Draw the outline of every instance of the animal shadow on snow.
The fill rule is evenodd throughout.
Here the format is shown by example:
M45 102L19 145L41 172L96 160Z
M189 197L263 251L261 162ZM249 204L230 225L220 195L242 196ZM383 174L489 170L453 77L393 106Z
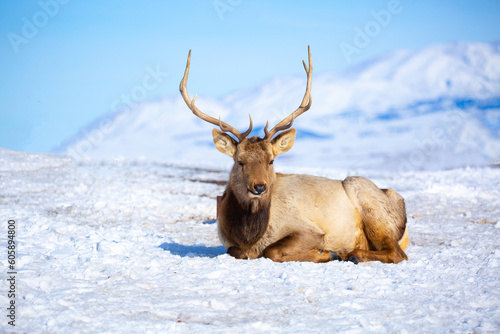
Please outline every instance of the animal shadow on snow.
M204 245L183 245L175 243L164 242L159 247L164 250L170 252L171 254L176 255L183 257L208 257L212 258L226 253L226 249L222 246L216 247L208 247ZM205 224L213 224L217 222L214 220L208 220L202 223Z
M183 245L175 243L170 243L164 242L159 247L164 250L169 252L174 255L177 255L183 257L208 257L212 258L226 253L226 249L222 246L216 247L208 247L204 245Z

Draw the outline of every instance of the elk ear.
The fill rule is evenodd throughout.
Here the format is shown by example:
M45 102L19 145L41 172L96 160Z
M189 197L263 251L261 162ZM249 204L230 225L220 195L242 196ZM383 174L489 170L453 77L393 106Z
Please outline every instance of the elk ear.
M273 152L275 156L286 152L291 149L294 143L296 132L297 131L293 128L283 132L273 139L272 142Z
M231 137L225 133L217 129L213 129L213 139L215 146L219 151L232 157L234 157L236 150L237 142Z

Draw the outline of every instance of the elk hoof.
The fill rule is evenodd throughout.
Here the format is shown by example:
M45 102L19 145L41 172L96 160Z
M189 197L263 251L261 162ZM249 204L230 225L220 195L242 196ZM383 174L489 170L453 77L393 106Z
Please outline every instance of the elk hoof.
M359 262L358 258L356 256L352 255L348 257L347 261L351 262L357 265Z
M240 248L233 246L231 246L227 251L228 254L237 259L248 259L248 257Z
M330 254L330 257L331 261L342 261L342 259L336 252L330 251L329 250Z

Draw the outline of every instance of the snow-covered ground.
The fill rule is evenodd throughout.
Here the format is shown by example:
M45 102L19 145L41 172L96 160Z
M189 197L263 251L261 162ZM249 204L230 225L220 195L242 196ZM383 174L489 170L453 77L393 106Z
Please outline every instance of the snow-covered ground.
M274 263L266 259L248 261L236 260L227 255L218 240L215 221L215 197L223 191L227 173L227 167L198 164L164 163L147 160L79 161L61 155L21 153L0 149L0 245L6 250L8 220L15 220L18 245L16 295L17 314L16 327L7 325L7 256L5 251L0 256L4 265L0 284L1 332L52 333L104 332L123 333L189 332L194 333L276 332L415 333L499 333L500 326L500 169L484 167L435 171L414 171L395 173L366 170L307 169L285 166L286 159L277 159L276 168L281 171L307 173L337 178L355 174L369 177L379 186L396 188L406 199L411 243L407 251L409 261L395 265L372 262L359 264L332 262L324 264L300 263Z

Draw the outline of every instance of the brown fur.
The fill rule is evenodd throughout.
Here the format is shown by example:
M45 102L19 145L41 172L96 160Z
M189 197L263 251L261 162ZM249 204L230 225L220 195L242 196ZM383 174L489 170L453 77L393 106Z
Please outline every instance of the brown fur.
M269 223L270 203L265 207L255 212L254 213L251 207L244 208L238 201L230 188L228 188L225 193L224 200L225 215L227 224L223 228L223 233L229 236L231 242L242 247L254 244L260 239L265 232Z
M311 107L312 62L310 48L308 48L308 66L303 62L307 77L306 91L299 107L268 132L268 125L264 128L265 138L248 137L252 129L252 119L247 131L241 133L230 125L205 114L195 106L195 97L192 101L187 92L187 84L191 55L189 51L185 72L179 88L182 97L192 112L198 117L221 128L213 130L213 141L219 151L232 157L234 161L225 195L221 202L218 220L219 237L229 254L239 259L251 259L263 256L278 262L289 261L301 261L324 262L341 258L355 262L362 261L400 262L408 259L404 251L409 244L404 199L392 189L380 189L367 179L360 177L349 177L341 181L306 175L295 175L275 174L273 166L274 158L287 151L293 146L296 131L291 127L295 119ZM226 133L234 135L237 141Z
M227 248L229 254L238 258L255 258L263 256L277 262L299 261L325 262L333 258L328 251L336 252L344 260L369 261L380 261L386 263L397 263L408 259L402 248L408 245L404 199L392 189L380 189L367 179L360 177L349 177L342 181L337 181L305 175L276 174L271 162L275 157L274 152L281 153L279 140L267 141L252 137L239 143L234 143L235 147L229 149L235 161L225 195L222 201L220 215L218 222L220 239ZM256 196L249 191L255 183L265 183L268 187L264 194ZM288 145L292 146L295 131L288 133Z

